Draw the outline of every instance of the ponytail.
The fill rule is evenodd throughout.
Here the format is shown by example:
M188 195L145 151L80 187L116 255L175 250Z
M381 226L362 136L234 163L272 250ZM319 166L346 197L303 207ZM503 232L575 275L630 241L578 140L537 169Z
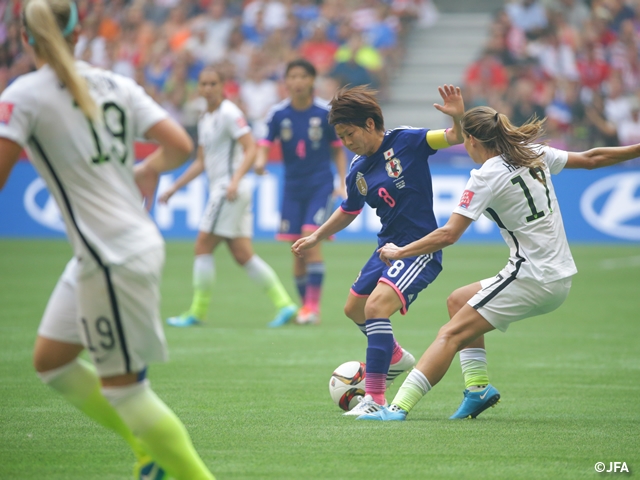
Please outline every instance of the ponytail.
M69 0L27 0L24 10L24 24L29 38L29 42L33 47L36 55L50 66L71 94L80 109L91 120L95 120L97 116L97 107L89 92L86 80L81 77L76 70L75 62L68 43L65 37L71 34L77 22L77 9L74 3L69 3Z
M544 183L544 178L539 176L536 169L543 166L540 152L536 145L544 132L544 119L539 120L535 115L523 125L518 127L512 124L507 116L496 111L492 108L483 106L471 109L465 113L462 122L463 131L480 141L489 152L496 152L508 163L517 167L529 168L537 179Z

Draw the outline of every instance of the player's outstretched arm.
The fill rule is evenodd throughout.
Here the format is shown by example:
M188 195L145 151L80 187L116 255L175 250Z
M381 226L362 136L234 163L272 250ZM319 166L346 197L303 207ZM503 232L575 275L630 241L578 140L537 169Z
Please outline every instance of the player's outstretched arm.
M583 152L568 152L568 160L564 168L579 169L595 169L613 165L636 158L640 157L640 144L635 145L619 147L603 147L591 149Z
M432 232L426 236L403 247L399 247L394 244L386 244L378 250L381 260L390 266L391 261L420 255L433 253L455 243L471 224L473 220L457 213L453 213L446 225Z
M22 147L17 143L6 138L0 138L0 191L3 188L8 178L11 171L18 160L22 151Z
M304 237L296 241L292 246L292 251L296 256L303 257L303 251L313 247L323 240L342 230L352 223L357 216L356 214L349 214L338 208L322 226L312 234L307 237Z
M446 85L437 88L443 100L443 105L438 104L434 104L434 107L441 112L452 117L453 121L453 127L445 132L446 141L450 145L455 145L463 143L461 121L465 112L463 99L460 87L452 85Z

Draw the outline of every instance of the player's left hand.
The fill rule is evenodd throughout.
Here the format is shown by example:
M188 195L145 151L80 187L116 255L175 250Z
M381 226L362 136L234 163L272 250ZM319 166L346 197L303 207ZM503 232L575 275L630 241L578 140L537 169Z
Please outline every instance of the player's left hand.
M134 166L134 179L143 197L145 206L148 211L152 209L155 194L159 179L159 174L154 170L146 165L144 161Z
M380 258L387 266L391 266L391 261L399 259L401 248L392 243L387 243L376 251L380 254Z
M437 88L443 100L444 105L434 104L434 107L441 112L452 117L455 121L460 121L464 114L464 103L460 87L452 85L445 85Z

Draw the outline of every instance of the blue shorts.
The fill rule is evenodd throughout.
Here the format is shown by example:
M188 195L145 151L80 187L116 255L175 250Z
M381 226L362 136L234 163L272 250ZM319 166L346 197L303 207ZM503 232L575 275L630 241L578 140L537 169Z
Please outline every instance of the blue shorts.
M300 192L293 193L286 190L284 192L281 214L281 220L279 232L276 236L276 240L291 241L295 241L301 237L302 230L313 231L319 228L329 217L333 212L334 201L332 184L328 184L319 188L312 189L309 193L305 192L301 195Z
M395 290L402 303L401 314L406 314L409 306L416 299L418 294L434 281L442 270L441 261L441 253L416 256L394 261L391 267L387 267L379 257L379 253L375 251L363 267L351 288L351 293L358 297L368 297L380 282L386 283Z

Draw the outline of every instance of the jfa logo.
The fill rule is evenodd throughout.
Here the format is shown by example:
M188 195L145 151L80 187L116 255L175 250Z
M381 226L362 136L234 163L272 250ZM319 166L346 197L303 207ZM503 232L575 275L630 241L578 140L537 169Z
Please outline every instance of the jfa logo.
M398 178L402 173L403 169L401 165L400 160L395 157L386 163L385 167L389 177Z
M595 465L595 470L599 473L605 472L608 473L623 473L621 472L629 473L629 470L627 466L626 462L609 462L609 467L607 470L605 463L601 462L597 462Z

